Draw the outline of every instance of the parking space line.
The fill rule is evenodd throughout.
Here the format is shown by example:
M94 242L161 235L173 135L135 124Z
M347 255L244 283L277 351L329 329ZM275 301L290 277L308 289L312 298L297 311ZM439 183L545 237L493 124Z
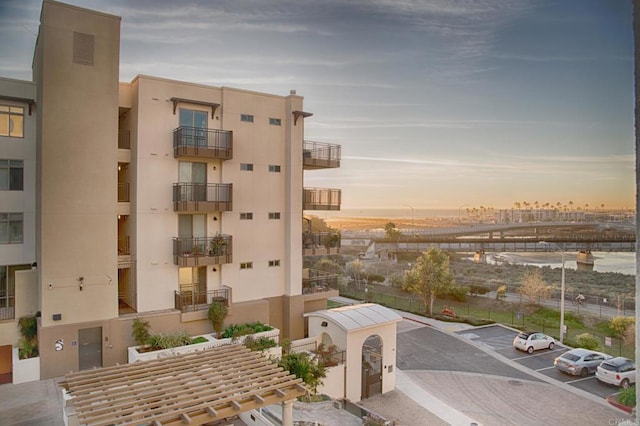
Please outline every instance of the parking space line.
M590 376L592 377L586 377L578 379L572 380L566 382L564 383L571 384L587 380L594 379L595 379L595 376Z
M551 367L547 367L534 370L535 371L543 371L553 369L556 367L554 366L549 366Z
M516 358L511 358L512 361L516 361L524 359L528 359L534 357L545 355L549 354L551 352L547 351L543 351L545 352L540 352Z

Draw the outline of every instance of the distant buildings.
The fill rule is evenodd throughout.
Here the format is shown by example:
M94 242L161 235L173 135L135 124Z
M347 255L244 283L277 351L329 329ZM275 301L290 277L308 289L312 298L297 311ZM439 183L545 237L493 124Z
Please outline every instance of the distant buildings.
M11 366L10 349L18 341L17 318L40 312L38 329L41 377L56 377L71 371L126 362L126 347L133 344L130 323L135 316L143 316L155 331L186 330L193 334L211 331L205 312L212 299L223 300L231 307L227 323L261 320L281 329L285 337L298 338L306 335L306 313L326 308L326 299L338 292L315 284L310 273L301 267L304 254L337 253L340 240L316 238L304 229L303 210L338 210L342 201L340 189L303 187L306 170L340 167L339 145L304 141L304 122L311 114L304 111L303 98L292 91L287 97L139 75L129 83L119 83L120 17L44 0L33 64L33 82L0 79L0 347L0 366Z

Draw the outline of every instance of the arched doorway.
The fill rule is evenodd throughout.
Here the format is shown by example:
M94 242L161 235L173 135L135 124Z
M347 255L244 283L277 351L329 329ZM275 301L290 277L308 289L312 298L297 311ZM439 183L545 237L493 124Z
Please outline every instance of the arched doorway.
M362 348L362 373L361 398L365 399L381 393L382 389L382 363L383 359L382 354L383 343L381 337L377 335L371 335L364 341Z

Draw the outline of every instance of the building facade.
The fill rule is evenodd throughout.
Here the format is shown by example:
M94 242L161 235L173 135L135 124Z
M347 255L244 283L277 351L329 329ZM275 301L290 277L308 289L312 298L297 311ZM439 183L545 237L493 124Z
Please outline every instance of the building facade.
M126 83L119 82L120 17L44 0L33 66L34 83L24 81L35 93L33 200L34 208L23 207L23 214L33 216L32 257L16 259L16 264L38 265L26 275L24 288L37 288L37 296L14 301L40 312L38 334L42 377L54 377L72 371L126 362L126 347L132 345L131 320L142 316L156 333L183 330L196 334L212 331L206 315L211 300L221 300L229 305L228 323L261 320L281 329L284 337L299 338L306 334L304 313L326 308L326 298L338 293L308 280L313 274L301 268L307 245L303 245L303 210L340 209L340 190L304 187L305 170L340 167L339 145L304 141L304 122L311 114L303 110L303 98L293 91L285 96L191 83L141 75ZM340 244L333 241L322 248L313 243L313 254L335 253Z

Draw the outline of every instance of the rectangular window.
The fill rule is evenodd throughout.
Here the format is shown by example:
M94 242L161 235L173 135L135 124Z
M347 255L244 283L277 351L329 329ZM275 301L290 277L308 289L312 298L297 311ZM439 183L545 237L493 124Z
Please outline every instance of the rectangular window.
M269 212L268 217L270 219L280 219L280 212Z
M24 137L24 108L16 106L0 105L0 136L4 136L20 138Z
M0 159L0 190L23 190L23 160L14 160Z
M8 244L23 243L23 213L0 213L0 244Z
M253 123L254 121L254 117L253 115L245 114L241 114L241 121L244 122L248 122Z
M275 118L269 118L269 123L270 125L281 126L281 119Z
M253 218L253 213L251 212L243 212L245 213L240 213L240 219L243 220L252 220Z
M253 267L253 262L242 262L244 263L240 263L240 269L252 269Z
M253 171L253 164L251 163L241 163L240 166L240 170L243 171Z
M281 171L281 166L279 165L269 165L269 172L273 172L278 173Z
M268 262L268 266L271 267L279 267L280 265L280 260L269 260Z

